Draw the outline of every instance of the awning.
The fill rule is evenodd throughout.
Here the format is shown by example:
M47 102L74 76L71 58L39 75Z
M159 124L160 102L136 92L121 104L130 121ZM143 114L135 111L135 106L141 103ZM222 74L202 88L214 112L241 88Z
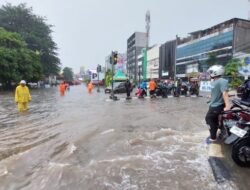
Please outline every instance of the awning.
M125 74L121 71L117 71L117 73L115 74L113 79L116 80L127 80L128 79Z

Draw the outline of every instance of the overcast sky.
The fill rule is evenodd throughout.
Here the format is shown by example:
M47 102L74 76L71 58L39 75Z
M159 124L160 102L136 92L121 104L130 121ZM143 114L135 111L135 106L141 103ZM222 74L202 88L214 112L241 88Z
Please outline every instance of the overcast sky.
M247 19L250 8L250 5L247 0L0 0L0 5L4 4L8 2L14 5L21 3L27 3L28 7L33 7L34 13L47 18L48 23L54 25L54 29L53 37L59 48L59 54L63 67L66 66L72 67L75 73L79 72L81 66L85 66L86 69L95 69L98 64L104 65L105 57L113 50L117 50L120 52L126 52L126 42L128 37L135 31L145 31L145 14L148 9L151 13L151 22L150 45L163 43L169 40L174 39L176 35L184 37L190 32L206 28L235 17Z

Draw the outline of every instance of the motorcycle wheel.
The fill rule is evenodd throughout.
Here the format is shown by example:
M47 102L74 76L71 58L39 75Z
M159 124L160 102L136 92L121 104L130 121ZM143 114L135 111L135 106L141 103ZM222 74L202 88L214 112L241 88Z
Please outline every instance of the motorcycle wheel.
M168 91L164 90L162 92L162 98L167 98L168 97L167 92Z
M242 139L236 142L237 143L233 145L232 150L232 158L236 164L242 167L250 167L250 137L248 137L243 139Z

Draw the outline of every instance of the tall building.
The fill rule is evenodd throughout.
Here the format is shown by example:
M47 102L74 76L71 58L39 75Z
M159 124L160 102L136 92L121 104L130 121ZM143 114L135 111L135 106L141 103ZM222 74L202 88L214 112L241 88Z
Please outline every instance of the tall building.
M159 55L160 45L156 45L152 47L147 51L147 75L146 73L147 79L158 79L159 77Z
M159 61L159 78L168 79L173 79L175 75L175 63L176 45L176 40L172 40L165 43L160 46Z
M207 62L211 53L217 57L219 64L226 65L231 58L243 58L250 54L250 21L236 18L232 19L224 22L207 29L193 32L186 38L177 40L176 59L176 77L186 78L192 76L198 76L202 73L206 72L209 66Z
M138 55L142 53L142 49L147 47L147 34L143 32L136 32L130 36L127 41L127 72L129 79L131 79L135 82L137 83L139 79L138 73L138 58L137 60Z

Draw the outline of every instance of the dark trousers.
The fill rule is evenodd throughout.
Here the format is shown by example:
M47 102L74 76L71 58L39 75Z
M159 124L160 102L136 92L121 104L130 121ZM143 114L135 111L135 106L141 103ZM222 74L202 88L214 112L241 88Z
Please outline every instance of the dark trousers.
M152 97L155 93L155 90L150 90L150 94Z
M130 89L126 89L127 97L130 97Z
M219 116L223 110L224 109L224 105L221 105L217 107L209 107L209 109L207 113L205 118L206 122L210 127L209 132L210 130L210 138L212 139L216 139L216 136L218 128L218 118Z

